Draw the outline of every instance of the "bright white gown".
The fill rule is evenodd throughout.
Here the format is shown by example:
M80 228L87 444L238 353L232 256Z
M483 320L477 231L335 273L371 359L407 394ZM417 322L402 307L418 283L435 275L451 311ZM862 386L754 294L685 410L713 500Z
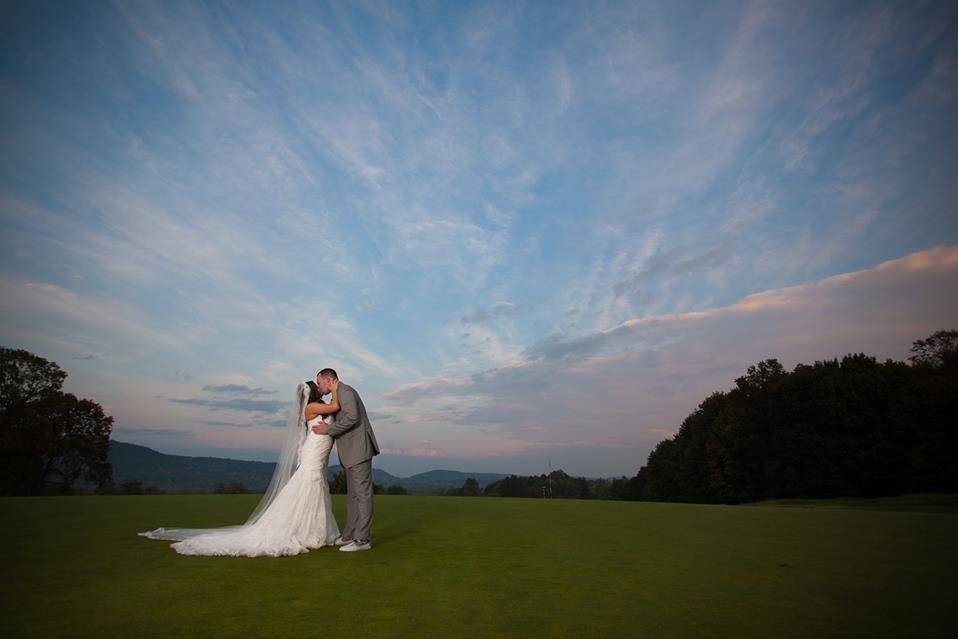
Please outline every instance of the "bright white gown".
M178 553L188 555L268 556L294 555L332 544L341 533L333 514L327 477L328 461L333 442L332 436L315 434L311 427L323 418L316 417L308 422L309 429L298 454L299 463L296 470L277 496L254 524L233 530L204 533L170 544ZM163 540L163 527L138 535Z

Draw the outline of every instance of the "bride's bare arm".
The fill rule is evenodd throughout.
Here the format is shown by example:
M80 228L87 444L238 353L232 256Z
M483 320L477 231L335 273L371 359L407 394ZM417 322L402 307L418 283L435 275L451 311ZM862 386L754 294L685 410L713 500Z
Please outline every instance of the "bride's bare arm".
M332 389L330 403L326 404L321 402L315 402L307 404L306 411L306 417L307 421L319 415L325 415L335 413L340 410L340 406L338 398L338 387Z

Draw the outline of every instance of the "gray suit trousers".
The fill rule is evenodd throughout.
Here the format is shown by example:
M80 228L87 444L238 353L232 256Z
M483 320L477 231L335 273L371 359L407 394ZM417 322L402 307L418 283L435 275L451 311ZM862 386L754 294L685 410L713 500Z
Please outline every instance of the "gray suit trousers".
M359 543L369 543L373 512L372 458L345 469L347 484L347 524L341 536L345 539L351 539Z

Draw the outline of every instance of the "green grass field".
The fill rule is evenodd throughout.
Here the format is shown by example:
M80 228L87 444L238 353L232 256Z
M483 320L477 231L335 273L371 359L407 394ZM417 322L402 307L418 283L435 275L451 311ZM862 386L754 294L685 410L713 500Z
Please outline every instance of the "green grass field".
M531 637L810 637L819 636L894 637L951 636L956 628L958 524L954 498L916 497L886 500L874 508L831 502L807 502L796 505L717 506L564 500L375 496L374 550L350 555L329 547L292 557L270 558L190 557L174 553L167 542L137 537L136 532L162 525L201 527L243 522L260 495L162 495L2 498L2 636L193 637ZM337 519L344 521L344 498L334 495Z

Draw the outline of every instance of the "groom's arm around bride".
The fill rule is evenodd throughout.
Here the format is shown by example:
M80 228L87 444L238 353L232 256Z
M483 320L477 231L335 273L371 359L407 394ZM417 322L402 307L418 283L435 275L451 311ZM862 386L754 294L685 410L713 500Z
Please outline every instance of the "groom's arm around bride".
M381 453L362 401L355 389L339 381L338 390L339 410L328 425L319 424L313 428L315 432L332 436L336 441L340 459L344 468L371 458Z

